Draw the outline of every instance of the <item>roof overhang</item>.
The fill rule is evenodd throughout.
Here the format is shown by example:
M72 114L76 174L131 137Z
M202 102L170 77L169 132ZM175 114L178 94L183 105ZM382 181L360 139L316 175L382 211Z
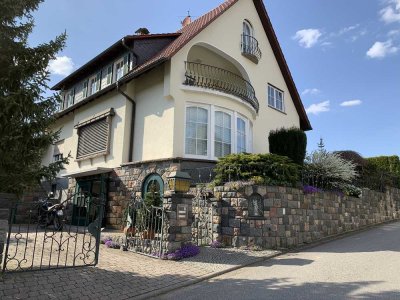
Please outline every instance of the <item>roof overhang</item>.
M112 168L96 167L94 168L93 168L67 173L60 176L63 177L69 177L74 178L90 176L102 174L111 172L113 170Z

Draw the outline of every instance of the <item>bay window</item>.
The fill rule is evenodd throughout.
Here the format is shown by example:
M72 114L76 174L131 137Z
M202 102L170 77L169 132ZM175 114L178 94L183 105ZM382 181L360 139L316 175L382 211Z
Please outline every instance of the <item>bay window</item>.
M231 115L227 113L220 111L216 111L215 114L215 141L214 140L215 157L222 157L227 155L231 153L231 143L232 145L231 136L232 133L231 128Z
M189 157L209 159L216 159L234 153L251 152L252 146L252 141L251 122L245 117L234 111L220 108L213 105L191 104L186 107L185 136L185 155Z
M237 153L242 153L247 151L246 138L246 121L240 117L238 117L237 120L236 130L237 142Z
M195 106L191 106L186 108L186 128L185 153L189 155L206 156L208 155L208 110L204 108Z

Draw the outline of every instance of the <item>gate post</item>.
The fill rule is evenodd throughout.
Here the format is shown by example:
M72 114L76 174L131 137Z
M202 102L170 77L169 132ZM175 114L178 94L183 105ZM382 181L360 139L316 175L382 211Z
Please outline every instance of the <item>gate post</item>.
M0 209L0 267L1 271L3 268L4 260L6 258L3 257L6 243L7 241L7 235L9 227L8 226L8 216L9 210L7 209Z
M169 252L173 252L179 248L184 244L192 241L192 224L193 220L192 203L193 195L181 193L167 193L164 195L163 206L165 210L166 220L166 230L164 238L163 238L166 244L164 248Z

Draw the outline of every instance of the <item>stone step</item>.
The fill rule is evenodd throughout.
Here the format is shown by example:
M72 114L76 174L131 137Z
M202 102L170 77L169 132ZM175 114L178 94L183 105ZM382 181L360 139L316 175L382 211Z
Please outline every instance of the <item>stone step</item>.
M0 210L0 220L8 220L9 214L9 209L5 209L3 208L1 209Z

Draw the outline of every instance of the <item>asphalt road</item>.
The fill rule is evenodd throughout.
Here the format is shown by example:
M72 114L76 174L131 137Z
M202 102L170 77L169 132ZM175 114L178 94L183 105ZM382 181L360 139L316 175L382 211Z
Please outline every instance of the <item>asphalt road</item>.
M354 235L327 243L301 252L286 254L264 262L237 270L198 284L183 288L157 298L158 299L250 299L324 299L400 299L400 222L385 225Z

